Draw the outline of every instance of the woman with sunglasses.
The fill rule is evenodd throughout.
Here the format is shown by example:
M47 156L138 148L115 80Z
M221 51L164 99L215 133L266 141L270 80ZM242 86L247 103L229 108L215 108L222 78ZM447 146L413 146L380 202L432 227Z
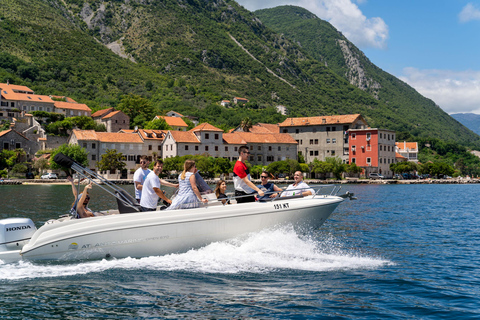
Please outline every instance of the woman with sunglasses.
M76 200L72 205L71 212L74 217L79 218L84 218L93 217L96 215L88 208L88 204L90 200L90 196L88 192L92 187L92 182L85 186L83 193L77 196L77 192L72 178L70 176L66 178L72 185L72 190Z
M260 177L261 179L261 185L256 186L265 193L264 196L258 198L258 201L263 201L268 200L271 198L277 197L278 194L273 192L280 192L283 190L274 184L269 182L268 182L270 175L267 171L263 172L262 173Z
M182 209L195 208L199 206L199 202L205 203L209 200L202 198L196 184L195 174L197 171L196 166L194 160L186 160L184 164L184 169L182 173L178 178L179 182L179 190L177 195L174 199L171 204L166 210Z

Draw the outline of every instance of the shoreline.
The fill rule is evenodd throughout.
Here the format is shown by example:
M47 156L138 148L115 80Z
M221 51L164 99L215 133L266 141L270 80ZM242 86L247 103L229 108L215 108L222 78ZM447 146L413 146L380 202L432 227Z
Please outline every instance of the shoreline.
M473 179L461 179L457 178L447 179L429 179L421 180L422 179L413 180L377 179L376 180L353 178L347 178L343 180L332 180L308 179L303 180L308 184L316 184L314 185L323 184L473 184L480 183L480 179L477 178ZM37 179L13 179L11 180L6 180L0 181L0 185L71 185L66 179L45 180ZM133 181L124 179L108 180L116 185L133 185ZM294 183L294 180L280 180L272 179L268 181L277 184L289 184ZM215 184L219 179L205 179L206 184ZM252 179L253 184L261 184L261 180L257 179ZM233 180L225 180L227 184L233 184ZM176 179L164 179L167 181L172 182L176 182Z

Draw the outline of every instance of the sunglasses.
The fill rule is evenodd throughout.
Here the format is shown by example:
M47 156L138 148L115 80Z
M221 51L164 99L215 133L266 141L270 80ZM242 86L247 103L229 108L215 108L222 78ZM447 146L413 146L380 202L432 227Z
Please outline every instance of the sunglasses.
M250 154L250 152L244 152L242 153L249 154Z
M268 178L268 176L261 176L261 178Z

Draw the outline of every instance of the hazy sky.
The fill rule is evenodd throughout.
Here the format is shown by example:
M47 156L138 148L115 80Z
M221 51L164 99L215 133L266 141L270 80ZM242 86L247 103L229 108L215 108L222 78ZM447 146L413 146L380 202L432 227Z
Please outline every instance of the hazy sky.
M480 115L480 0L465 1L461 0L236 0L240 4L251 11L283 5L294 5L306 8L320 18L329 22L365 53L368 58L377 66L406 82L423 95L431 99L448 113L474 112Z

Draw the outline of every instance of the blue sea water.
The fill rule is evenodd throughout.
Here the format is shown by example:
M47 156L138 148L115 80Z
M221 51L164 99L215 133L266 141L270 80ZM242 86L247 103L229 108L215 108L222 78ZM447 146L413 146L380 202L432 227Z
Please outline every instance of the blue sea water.
M356 193L358 200L343 202L321 228L298 233L288 226L271 229L216 243L185 253L139 259L126 259L65 263L39 263L23 262L8 264L0 262L0 319L76 319L83 318L108 319L256 319L480 319L480 249L478 197L480 185L349 185L342 188ZM39 224L67 210L73 197L68 186L25 186L0 186L0 219L14 216L29 217ZM113 207L113 202L100 190L94 190L91 207L98 210Z

